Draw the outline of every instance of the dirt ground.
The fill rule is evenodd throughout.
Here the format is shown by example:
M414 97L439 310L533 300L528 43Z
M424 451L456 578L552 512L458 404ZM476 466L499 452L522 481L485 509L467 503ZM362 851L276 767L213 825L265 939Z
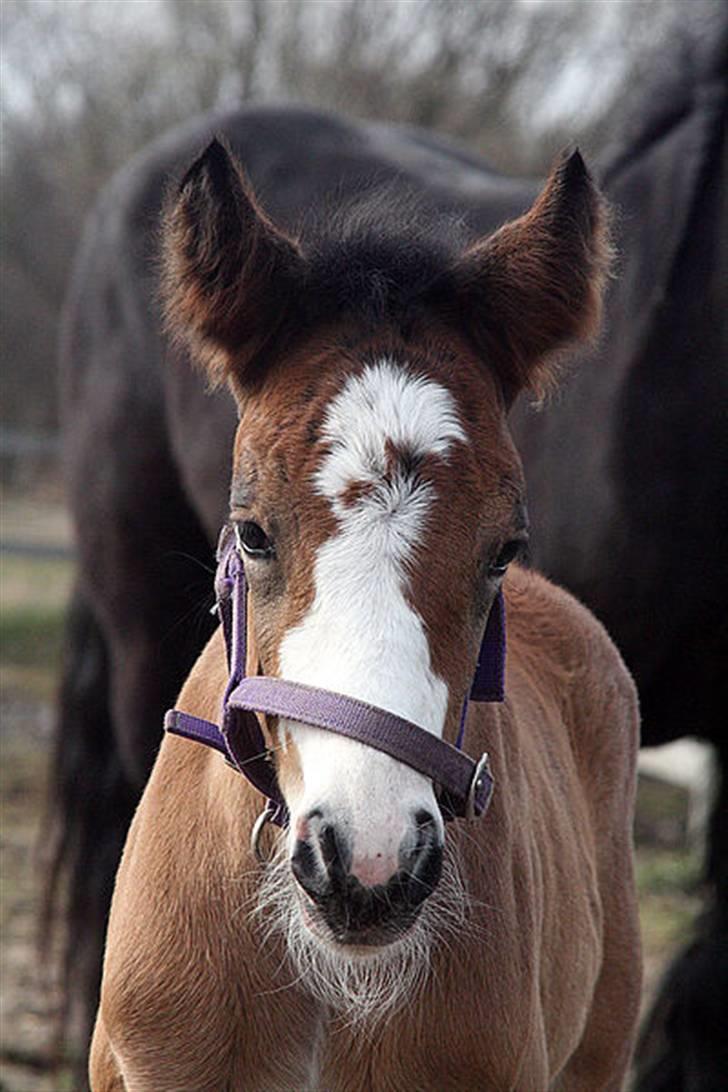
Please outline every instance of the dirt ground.
M13 554L0 554L0 598L2 629L0 664L0 1092L70 1092L72 1085L66 1069L52 1069L57 1054L53 1028L59 1005L51 958L37 958L36 925L42 874L41 816L52 725L54 693L62 640L62 616L72 577L72 563L56 553L50 558L41 556L43 543L68 544L67 522L62 512L48 510L46 503L31 509L12 505L4 510L1 541L13 536ZM650 998L665 964L689 936L699 905L699 851L684 844L680 812L685 804L670 791L646 783L641 789L637 861L646 973L645 998ZM14 546L29 528L35 549L25 558L19 556ZM44 588L40 607L37 588Z
M54 1025L58 1010L58 995L53 976L53 961L39 958L37 926L41 864L39 857L39 830L51 721L51 708L46 702L20 698L5 689L0 702L1 733L0 742L0 803L2 818L0 825L0 1006L0 1092L61 1092L69 1087L62 1073L52 1071L51 1063L55 1056Z
M41 827L64 613L72 578L70 530L65 512L51 490L50 495L26 498L3 495L0 532L0 1092L65 1092L72 1087L62 1069L52 1068L57 1055L54 1037L59 1000L52 953L40 954L38 942L38 916L43 865Z

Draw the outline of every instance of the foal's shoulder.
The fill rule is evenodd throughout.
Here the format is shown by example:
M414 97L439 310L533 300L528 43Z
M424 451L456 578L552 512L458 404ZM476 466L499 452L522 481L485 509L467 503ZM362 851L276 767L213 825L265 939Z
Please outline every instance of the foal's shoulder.
M552 708L560 710L558 719L568 733L572 749L584 781L590 785L589 798L609 813L623 807L628 794L632 792L639 739L639 712L636 688L619 652L602 625L587 608L572 595L538 573L513 566L505 585L508 662L542 694L550 693Z
M601 623L577 598L536 571L512 565L504 585L509 653L542 663L549 661L562 676L565 687L586 699L591 695L595 701L603 703L607 698L620 701L635 711L637 706L636 690L631 676L616 646Z

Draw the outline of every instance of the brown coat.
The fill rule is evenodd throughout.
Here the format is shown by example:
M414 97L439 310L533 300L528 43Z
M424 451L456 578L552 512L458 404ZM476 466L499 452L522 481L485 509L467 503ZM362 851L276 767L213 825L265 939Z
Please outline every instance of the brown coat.
M118 877L111 914L101 1001L90 1066L93 1092L178 1092L356 1090L595 1092L623 1087L637 1015L641 974L631 843L638 722L636 694L623 662L601 627L577 601L535 574L514 567L506 581L508 628L507 701L503 707L470 707L466 741L472 755L488 749L496 779L495 800L483 821L451 823L446 836L458 856L469 896L467 923L436 953L427 982L408 1007L370 1035L342 1027L306 995L305 983L296 984L282 944L261 940L261 924L252 915L261 868L249 849L249 831L262 802L253 789L215 753L179 738L166 737L132 827ZM180 696L180 706L202 717L215 718L227 676L219 632L203 652Z

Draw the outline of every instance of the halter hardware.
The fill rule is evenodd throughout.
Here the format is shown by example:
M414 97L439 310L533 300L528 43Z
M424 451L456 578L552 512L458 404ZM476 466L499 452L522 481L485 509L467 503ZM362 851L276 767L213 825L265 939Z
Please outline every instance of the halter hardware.
M467 798L464 817L469 820L476 818L476 796L487 786L488 797L482 812L488 809L494 786L494 780L491 772L488 752L483 752L474 770Z
M260 841L263 829L268 822L272 820L272 808L275 808L271 801L267 801L265 807L257 817L251 830L251 836L250 841L251 849L254 855L259 861L263 862L264 858L260 846Z
M490 804L494 782L487 752L476 762L462 750L468 700L498 702L504 701L505 621L502 591L496 596L487 621L472 687L464 703L455 747L412 722L373 705L334 692L268 676L246 676L247 626L247 589L242 552L236 530L226 525L221 533L217 551L216 608L222 624L230 675L223 699L220 725L173 708L165 715L165 730L219 750L233 769L242 774L267 798L266 806L257 819L251 832L251 847L258 857L261 833L267 821L283 827L288 821L287 807L278 783L272 758L256 716L257 712L313 725L356 740L384 752L430 778L440 789L440 805L445 819L456 817L472 819L484 814Z

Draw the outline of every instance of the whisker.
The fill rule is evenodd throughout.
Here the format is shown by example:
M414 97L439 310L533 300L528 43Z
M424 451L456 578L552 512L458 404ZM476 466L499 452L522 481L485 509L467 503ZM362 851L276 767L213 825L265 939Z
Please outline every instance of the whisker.
M214 565L204 562L202 559L183 550L175 549L166 551L163 556L165 560L177 558L189 561L196 565L205 572L214 576L216 570Z
M174 618L163 634L165 640L175 635L182 626L191 622L195 624L198 631L209 626L209 610L212 602L212 598L208 593L198 598L184 611Z
M397 941L366 956L354 955L332 943L328 945L310 931L303 921L284 842L280 842L264 870L253 914L260 924L262 944L269 945L277 938L285 940L286 954L279 962L268 993L274 993L295 987L303 989L330 1009L337 1027L355 1029L359 1035L369 1036L394 1012L415 1006L419 992L433 972L432 957L436 947L453 953L466 935L479 932L472 921L470 901L464 886L457 852L446 849L441 882L424 905L417 921L411 930Z

